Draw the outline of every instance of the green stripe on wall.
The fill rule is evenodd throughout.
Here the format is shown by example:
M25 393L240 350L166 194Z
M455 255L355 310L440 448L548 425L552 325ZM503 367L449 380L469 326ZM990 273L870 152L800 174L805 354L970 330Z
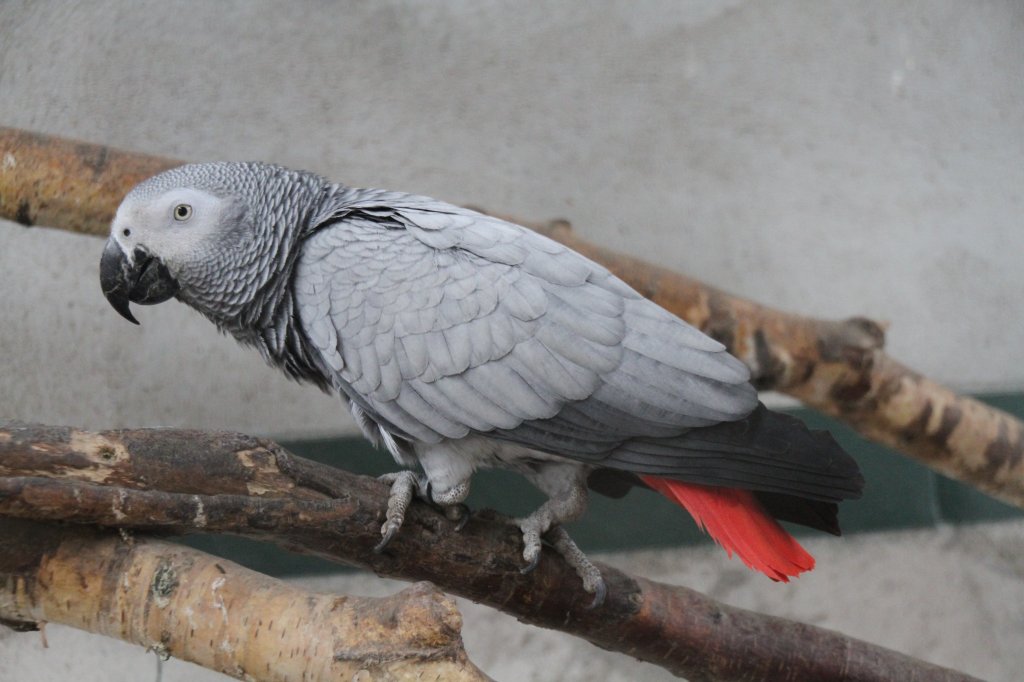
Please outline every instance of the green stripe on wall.
M789 410L812 428L829 430L847 451L854 455L862 467L867 483L863 499L841 504L840 519L846 533L1024 517L1024 511L997 501L960 483L941 476L914 461L862 438L843 424L808 409ZM594 494L586 517L569 527L575 539L588 552L686 545L708 541L684 511L653 492L635 489L623 499L613 500ZM270 545L226 536L193 536L185 539L185 543L272 575L331 572L345 569L325 561L291 554ZM282 442L294 453L363 474L377 475L396 469L390 455L375 450L361 439L342 438ZM469 505L474 509L488 507L513 515L527 514L543 501L542 495L520 477L505 471L484 471L475 475ZM1024 419L1024 393L978 396L983 401ZM796 535L814 532L795 527Z

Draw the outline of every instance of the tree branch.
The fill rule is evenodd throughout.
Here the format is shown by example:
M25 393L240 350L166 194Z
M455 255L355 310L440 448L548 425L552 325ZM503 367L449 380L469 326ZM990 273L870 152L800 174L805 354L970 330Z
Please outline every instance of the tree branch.
M122 538L110 531L59 526L0 517L0 616L9 624L31 627L40 622L56 622L130 642L189 661L236 678L263 682L295 680L325 681L343 679L394 680L444 679L481 682L487 678L467 660L460 636L461 619L452 600L427 583L419 583L385 599L309 593L224 560L184 546L144 537Z
M508 217L560 241L610 268L643 294L723 342L751 367L756 386L788 393L812 407L843 420L864 435L911 456L946 475L960 479L997 498L1024 508L1024 424L1013 416L952 391L903 366L883 353L884 335L881 325L864 318L835 321L818 320L777 311L729 294L672 271L588 243L573 232L565 221L535 224ZM0 216L28 226L41 224L87 234L106 235L114 211L126 192L139 181L180 162L6 128L0 128Z
M0 516L176 532L224 532L267 540L291 550L365 567L383 576L430 581L449 591L504 611L528 623L572 633L606 649L617 650L664 667L691 680L770 680L784 672L791 679L879 681L896 679L969 680L968 676L826 630L726 606L688 589L645 580L604 565L600 566L610 591L604 607L588 612L589 599L573 570L548 548L534 573L520 575L521 536L513 526L491 512L476 513L459 534L442 514L421 503L412 504L402 530L383 555L374 554L387 501L387 487L378 481L295 457L270 441L234 434L165 429L88 432L62 427L0 423ZM0 599L0 618L11 618Z

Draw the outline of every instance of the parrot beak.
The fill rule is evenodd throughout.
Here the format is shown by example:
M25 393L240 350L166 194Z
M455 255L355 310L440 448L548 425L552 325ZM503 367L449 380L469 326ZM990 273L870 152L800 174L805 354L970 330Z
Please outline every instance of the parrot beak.
M100 282L103 293L113 308L123 317L134 324L140 324L131 313L129 303L133 302L146 305L160 303L169 299L179 290L179 285L161 260L140 247L136 247L131 262L118 243L112 238L107 241L100 263Z

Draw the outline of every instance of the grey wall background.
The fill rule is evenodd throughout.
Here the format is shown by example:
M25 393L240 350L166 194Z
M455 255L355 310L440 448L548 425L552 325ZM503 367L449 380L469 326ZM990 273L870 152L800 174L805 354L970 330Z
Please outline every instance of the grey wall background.
M75 2L3 0L0 4L0 123L191 160L260 159L306 168L350 184L407 190L532 218L566 217L589 240L642 256L776 307L829 318L863 314L890 321L889 349L897 359L961 390L1020 390L1024 385L1024 200L1024 6L1019 2L760 2L733 0L578 2ZM279 435L341 434L353 428L334 399L292 384L178 303L138 310L141 329L124 323L103 301L96 279L100 240L3 223L0 227L0 416L81 426L180 425ZM1023 663L1024 615L1012 600L994 599L1021 579L1019 524L989 532L962 530L967 554L935 550L936 535L877 536L850 559L825 541L819 561L836 574L797 582L775 607L760 602L763 585L711 562L709 585L728 599L835 627L995 679L1011 679ZM556 679L549 668L504 668L506 679ZM857 600L878 602L862 612L834 600L852 579ZM0 663L26 655L13 638L0 643ZM498 643L520 636L487 619ZM971 639L968 633L992 631L997 623L1007 639ZM39 669L39 658L30 659L13 680ZM2 159L0 173L17 172L17 159ZM955 610L921 610L929 598ZM620 657L624 680L636 670ZM656 571L649 556L633 566Z

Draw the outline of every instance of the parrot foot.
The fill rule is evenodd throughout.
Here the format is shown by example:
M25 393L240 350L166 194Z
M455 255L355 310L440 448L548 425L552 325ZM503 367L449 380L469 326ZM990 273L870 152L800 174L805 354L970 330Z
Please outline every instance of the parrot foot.
M383 482L392 484L386 514L386 519L381 529L382 539L374 548L374 552L379 554L386 548L403 524L406 513L415 493L419 492L421 496L428 496L426 479L410 471L404 471L382 475L379 479Z
M436 505L449 520L455 523L455 532L459 532L464 528L470 517L470 509L464 502L470 491L470 482L466 480L442 491L436 491L428 480L426 499L430 503Z
M414 496L418 497L439 507L443 514L455 524L455 532L462 531L470 517L470 509L462 502L469 495L469 482L465 481L440 492L435 491L427 476L409 471L404 471L381 475L378 480L391 484L391 488L386 515L386 519L381 529L382 539L374 548L375 553L382 553L402 526L408 508Z
M548 465L538 470L533 477L539 488L550 495L548 501L530 515L515 521L522 532L524 546L522 555L525 563L519 572L526 574L534 570L538 564L541 554L541 538L545 538L581 578L585 592L593 595L593 600L587 608L592 609L601 605L606 598L607 588L600 572L571 538L561 524L580 518L586 509L587 493L585 483L578 470L560 465Z
M576 572L582 580L584 591L595 596L585 610L591 610L597 608L603 604L607 595L607 587L599 569L590 561L586 555L571 538L566 530L559 525L549 530L548 537L554 548Z
M550 530L564 523L579 519L586 510L587 494L585 480L574 467L558 464L546 464L527 476L541 490L549 495L549 499L531 514L515 521L522 532L524 547L522 555L525 563L522 573L528 573L537 565L541 550L541 538Z
M582 581L584 590L588 593L594 595L593 599L586 609L591 610L602 605L607 595L607 587L599 569L592 563L563 527L555 526L549 529L545 536L552 546L575 571ZM537 567L541 555L539 538L536 545L529 544L524 529L524 541L527 545L524 549L523 555L527 562L520 570L520 574L527 575Z

